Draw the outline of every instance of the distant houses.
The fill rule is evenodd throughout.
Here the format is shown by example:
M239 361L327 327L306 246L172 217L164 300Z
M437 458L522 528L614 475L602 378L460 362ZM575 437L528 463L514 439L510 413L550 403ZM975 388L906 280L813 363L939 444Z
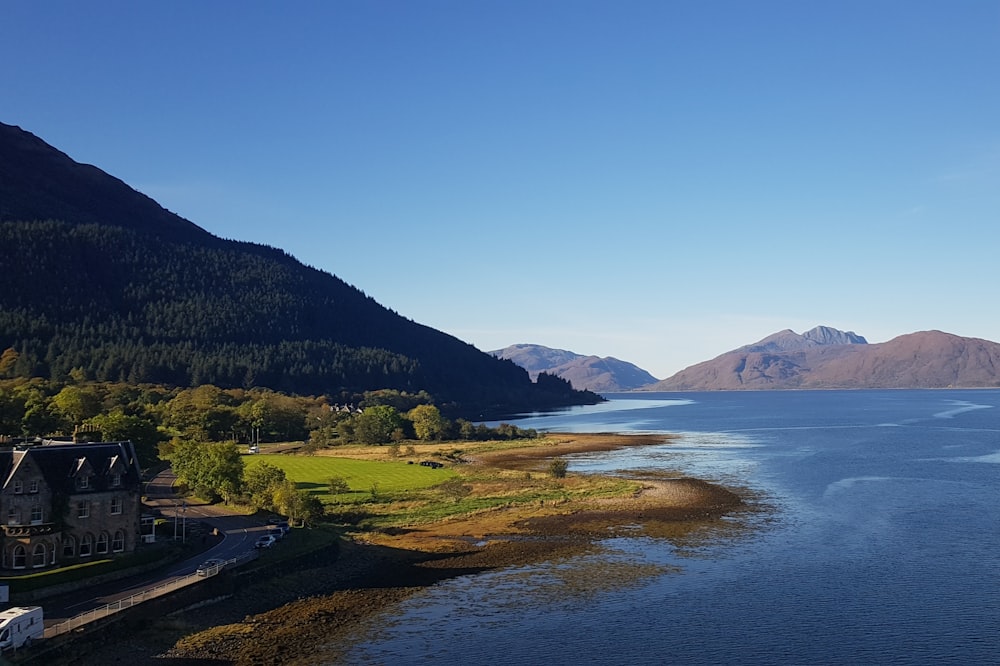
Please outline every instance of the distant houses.
M43 440L36 444L0 449L0 518L2 525L0 540L0 569L10 572L48 568L106 558L134 551L140 538L141 476L132 442L78 443Z

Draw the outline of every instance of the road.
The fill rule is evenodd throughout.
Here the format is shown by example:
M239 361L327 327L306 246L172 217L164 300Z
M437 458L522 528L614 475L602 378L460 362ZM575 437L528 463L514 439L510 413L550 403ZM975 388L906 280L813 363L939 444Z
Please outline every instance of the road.
M218 530L218 535L205 537L205 550L185 560L155 571L100 585L73 593L40 601L44 609L46 626L59 623L78 614L109 604L194 573L198 566L209 558L230 559L252 549L255 539L265 533L267 528L256 520L243 515L234 515L224 507L213 505L187 504L172 492L176 478L169 470L158 475L147 483L144 506L145 510L158 509L163 517L174 520L176 537L182 539L190 538L188 531L189 521L200 521Z

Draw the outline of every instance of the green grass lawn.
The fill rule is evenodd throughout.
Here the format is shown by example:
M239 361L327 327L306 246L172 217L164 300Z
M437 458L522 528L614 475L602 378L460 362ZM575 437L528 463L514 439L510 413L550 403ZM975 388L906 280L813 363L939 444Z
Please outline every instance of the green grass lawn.
M407 491L428 488L456 476L455 472L449 468L435 469L405 462L387 461L372 461L322 456L297 456L260 454L248 457L245 461L248 468L261 462L266 462L283 470L287 478L295 482L298 488L306 490L324 502L346 503L368 499L374 485L379 495L397 496ZM351 492L333 495L329 491L329 481L331 477L340 477L347 482Z

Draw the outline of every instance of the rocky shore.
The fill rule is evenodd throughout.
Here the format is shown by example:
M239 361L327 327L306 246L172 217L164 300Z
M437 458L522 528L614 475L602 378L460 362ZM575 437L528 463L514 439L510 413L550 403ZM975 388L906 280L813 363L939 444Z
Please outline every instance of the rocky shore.
M630 496L521 506L464 516L389 534L356 535L294 570L259 582L239 581L231 596L175 614L87 655L84 663L255 664L333 664L365 630L402 600L441 580L495 569L568 557L588 551L621 528L663 538L679 538L746 505L733 491L698 480L665 476L643 479ZM471 464L526 471L536 470L551 458L573 452L663 443L663 436L565 435L543 447L481 454Z

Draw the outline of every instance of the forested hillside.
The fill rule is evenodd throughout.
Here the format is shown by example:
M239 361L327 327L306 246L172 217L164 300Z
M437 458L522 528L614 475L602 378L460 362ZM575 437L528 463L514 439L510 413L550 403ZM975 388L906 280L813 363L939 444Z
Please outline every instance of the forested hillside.
M437 403L455 413L492 413L598 401L597 395L573 391L568 383L549 376L533 384L525 371L509 361L498 360L453 337L397 315L334 276L305 266L279 249L218 238L167 211L140 193L93 167L81 165L18 128L0 124L0 353L0 377L41 377L166 384L178 386L265 387L290 393L339 395L386 388L429 392Z

